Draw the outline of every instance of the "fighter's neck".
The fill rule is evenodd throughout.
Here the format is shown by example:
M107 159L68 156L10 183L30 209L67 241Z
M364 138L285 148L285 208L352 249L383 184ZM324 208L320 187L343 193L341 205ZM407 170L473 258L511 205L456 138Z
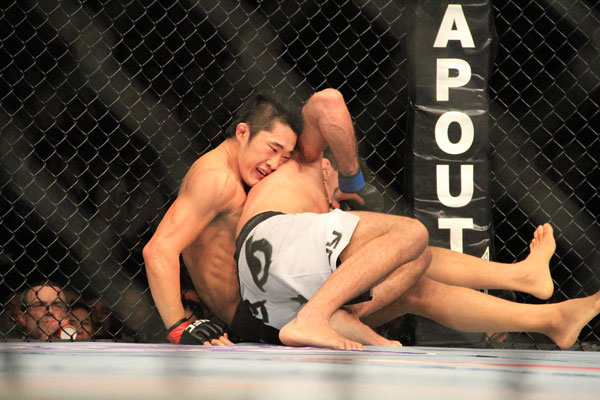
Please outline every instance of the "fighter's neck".
M223 158L225 163L232 172L241 179L241 174L239 170L238 163L239 143L233 138L229 138L224 141L215 149Z

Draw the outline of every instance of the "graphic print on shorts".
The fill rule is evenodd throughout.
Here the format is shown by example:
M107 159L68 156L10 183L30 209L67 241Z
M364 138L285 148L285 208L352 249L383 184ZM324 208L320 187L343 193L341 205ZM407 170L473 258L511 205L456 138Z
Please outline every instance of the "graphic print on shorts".
M342 237L342 234L339 232L334 230L332 233L333 237L331 241L326 243L326 251L328 255L328 261L331 266L331 256L334 250L338 245L339 244Z
M258 319L263 321L264 323L268 323L269 321L268 313L265 306L266 300L261 300L263 301L258 301L254 303L248 302L250 301L245 301L251 311L252 315Z
M309 301L305 297L300 294L296 295L298 296L288 299L290 300L298 303L301 305L303 305L307 303Z
M253 240L253 235L247 239L245 247L245 255L247 264L255 284L262 292L266 292L263 287L267 281L272 260L272 245L265 239ZM264 266L262 260L258 257L257 253L262 253L264 258Z

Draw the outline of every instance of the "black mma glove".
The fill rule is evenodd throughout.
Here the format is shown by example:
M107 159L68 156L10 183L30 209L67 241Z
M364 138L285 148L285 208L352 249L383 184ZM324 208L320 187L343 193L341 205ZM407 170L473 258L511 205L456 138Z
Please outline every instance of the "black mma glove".
M168 331L167 339L174 344L191 344L202 345L206 342L210 343L212 339L219 339L224 333L223 329L218 325L206 319L198 320L190 324L187 319L183 318L172 326Z
M340 201L340 205L343 210L369 211L383 213L384 211L384 205L383 198L373 185L367 182L365 182L361 171L357 172L359 173L350 176L344 175L340 173L338 178L339 188L342 193L354 193L358 195L364 200L364 204L361 204L357 199L346 199Z

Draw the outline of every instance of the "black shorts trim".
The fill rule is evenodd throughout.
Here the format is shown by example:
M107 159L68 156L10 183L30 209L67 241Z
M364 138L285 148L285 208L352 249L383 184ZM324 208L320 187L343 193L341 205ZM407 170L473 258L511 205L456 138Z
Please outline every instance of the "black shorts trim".
M257 225L266 220L274 216L279 215L283 215L284 213L276 211L268 211L257 214L248 220L241 230L239 235L236 240L236 250L234 256L237 264L241 248L246 239L249 234Z

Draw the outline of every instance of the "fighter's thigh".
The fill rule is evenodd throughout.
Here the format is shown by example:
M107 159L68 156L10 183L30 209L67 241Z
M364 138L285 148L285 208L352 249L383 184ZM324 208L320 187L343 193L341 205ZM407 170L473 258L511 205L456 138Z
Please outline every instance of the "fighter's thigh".
M340 258L342 262L364 246L367 243L375 239L382 238L387 235L390 242L394 242L400 240L426 240L426 230L420 222L414 219L406 217L394 215L360 211L348 211L356 215L360 218L349 243L341 253Z

